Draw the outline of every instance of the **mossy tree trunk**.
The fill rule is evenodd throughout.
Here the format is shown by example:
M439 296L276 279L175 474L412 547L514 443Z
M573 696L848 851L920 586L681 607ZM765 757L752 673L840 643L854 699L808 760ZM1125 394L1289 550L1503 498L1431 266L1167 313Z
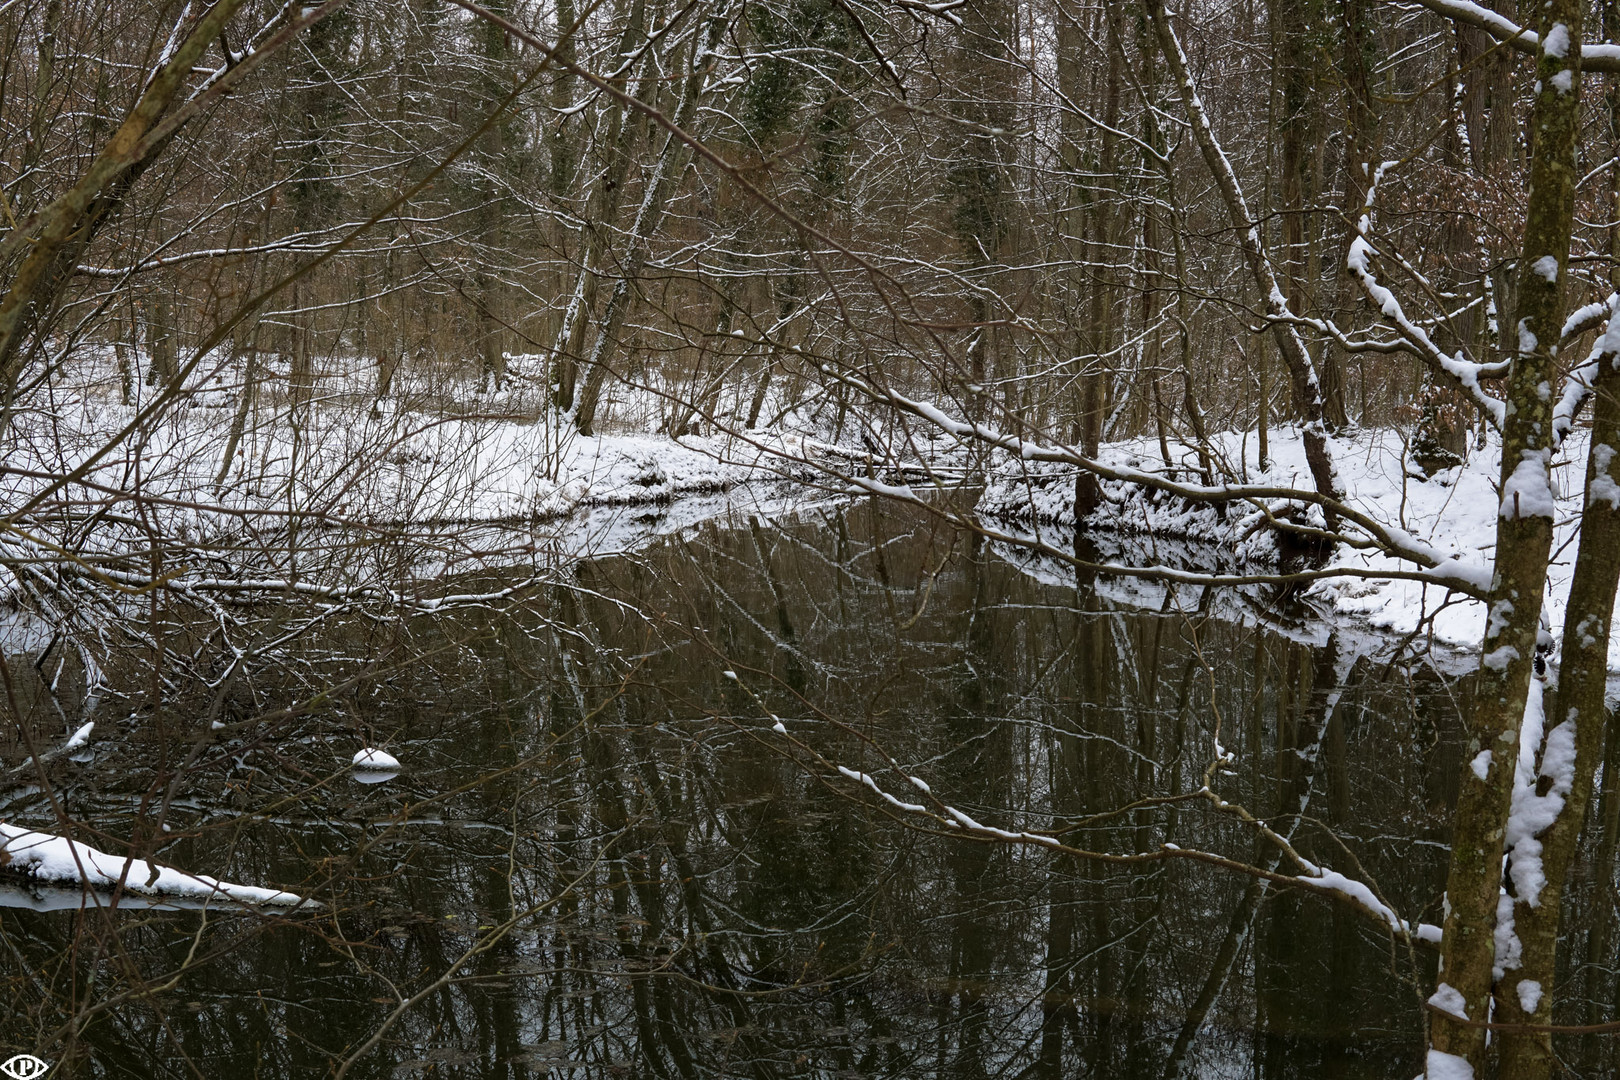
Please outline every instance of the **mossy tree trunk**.
M1430 1030L1430 1068L1467 1065L1477 1073L1483 1067L1487 1043L1485 1027L1497 959L1495 941L1503 852L1522 723L1534 667L1553 528L1549 470L1553 404L1545 389L1556 376L1556 351L1564 313L1564 282L1570 246L1576 173L1580 44L1584 5L1578 0L1550 0L1540 10L1541 49L1537 61L1538 87L1531 118L1533 140L1530 188L1514 315L1517 348L1507 386L1507 415L1503 426L1502 499L1497 525L1495 570L1465 754L1480 766L1464 770L1454 820L1440 978Z

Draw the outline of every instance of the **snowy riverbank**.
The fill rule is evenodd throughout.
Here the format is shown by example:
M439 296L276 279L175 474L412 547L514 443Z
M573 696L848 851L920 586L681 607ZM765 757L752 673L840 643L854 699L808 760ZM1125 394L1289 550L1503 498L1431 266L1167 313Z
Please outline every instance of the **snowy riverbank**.
M1486 449L1472 452L1463 464L1424 480L1408 474L1400 433L1384 429L1360 431L1333 441L1347 504L1457 558L1479 575L1487 575L1494 553L1500 447L1494 439ZM1476 650L1483 634L1485 605L1423 581L1344 578L1315 583L1306 594L1329 612L1390 633L1432 632L1434 640L1450 646ZM1140 489L1105 483L1106 503L1087 524L1091 528L1189 538L1214 546L1228 566L1263 565L1275 560L1274 538L1239 509L1223 518L1213 509L1145 495ZM1074 525L1074 470L1009 459L1001 463L979 504L980 512L1024 523ZM1584 429L1572 432L1551 465L1557 511L1545 617L1555 636L1562 632L1584 485L1588 435ZM1212 438L1215 475L1235 482L1311 487L1302 444L1293 430L1271 432L1269 467L1260 470L1254 434L1226 433ZM1165 466L1157 440L1137 439L1104 446L1101 457L1108 464L1161 472ZM1413 568L1392 558L1340 546L1327 565L1375 571ZM1180 480L1197 483L1200 465L1195 449L1172 443L1170 456ZM1620 671L1620 634L1611 646L1610 667Z
M122 566L129 552L162 542L211 557L225 572L330 576L382 582L387 566L362 570L345 556L322 567L302 554L278 563L276 533L317 526L377 536L431 535L433 553L408 568L416 580L455 572L492 550L548 550L569 558L622 551L747 503L753 513L780 513L813 494L847 490L846 478L873 474L902 480L924 465L952 484L972 456L948 435L917 441L866 414L833 408L825 394L788 407L772 393L767 431L726 431L726 422L699 426L704 433L670 437L670 388L612 386L613 422L584 437L546 403L547 386L519 357L506 390L482 394L474 378L401 373L387 396L377 397L369 365L352 359L321 373L306 400L294 401L281 371L270 371L245 403L242 390L255 385L239 361L222 360L155 420L147 415L156 390L141 385L123 402L110 356L93 354L61 375L52 409L19 411L8 432L0 498L16 508L46 496L58 502L48 529L0 537L13 556L44 555L54 544ZM1486 578L1493 555L1498 449L1494 442L1457 467L1423 481L1409 474L1400 432L1378 428L1335 439L1335 454L1348 505L1457 559L1465 577ZM1109 481L1104 507L1085 527L1211 545L1225 568L1274 568L1280 554L1262 513L1246 503L1222 511ZM1441 643L1472 649L1482 635L1483 607L1429 582L1358 577L1314 583L1308 595L1327 611L1391 633L1430 632ZM1198 483L1206 472L1215 482L1310 487L1299 434L1283 427L1270 433L1268 463L1262 470L1254 432L1216 434L1204 457L1187 445L1142 438L1107 444L1100 455L1106 463ZM997 451L977 512L1027 528L1074 524L1074 471ZM1555 634L1562 625L1586 455L1586 432L1576 430L1552 465L1558 512L1547 616ZM1412 567L1344 546L1329 562L1367 573ZM528 532L521 543L485 544L480 528ZM54 478L78 472L78 483L53 492ZM1610 662L1620 667L1620 634Z

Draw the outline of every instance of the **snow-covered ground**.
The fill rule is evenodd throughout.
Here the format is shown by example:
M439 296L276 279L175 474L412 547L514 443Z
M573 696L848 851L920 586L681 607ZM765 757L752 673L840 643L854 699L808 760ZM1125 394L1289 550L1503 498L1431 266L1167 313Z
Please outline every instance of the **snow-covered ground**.
M474 377L402 372L387 398L375 400L373 368L361 360L335 361L318 376L308 407L294 408L279 370L262 384L235 449L229 434L240 403L245 371L224 361L200 375L188 397L150 424L141 424L143 401L121 404L112 357L93 353L52 384L50 406L22 408L8 432L0 501L20 506L62 474L101 452L108 434L133 426L135 433L98 459L68 496L81 508L58 540L94 547L92 535L73 532L101 498L113 496L101 554L116 555L152 534L241 553L251 548L235 542L300 517L324 527L429 531L446 554L411 566L416 578L456 572L484 528L529 527L567 558L627 550L655 537L731 511L780 513L806 497L817 461L832 468L819 481L838 491L838 471L855 477L915 465L920 451L942 477L960 476L966 455L951 437L921 442L883 437L889 428L852 409L834 426L828 396L809 394L798 408L784 408L775 387L763 413L778 422L763 432L705 426L705 434L673 438L659 431L671 418L670 387L613 385L601 435L582 437L545 403L547 387L530 358L516 358L508 390L481 394ZM1409 475L1399 432L1370 428L1333 441L1349 505L1457 559L1475 581L1489 576L1497 508L1497 444L1471 454L1465 464L1425 481ZM1482 634L1483 607L1431 582L1354 578L1317 582L1309 593L1325 610L1399 634L1422 630L1446 645L1474 647ZM1240 504L1225 513L1110 482L1105 509L1086 526L1212 543L1230 568L1275 563L1277 549L1259 514ZM1206 463L1192 447L1172 443L1170 472L1194 483L1207 465L1218 481L1309 488L1310 480L1298 432L1281 427L1270 434L1268 466L1261 470L1254 432L1215 435ZM978 512L1038 530L1043 523L1073 524L1073 471L997 451ZM1561 630L1583 482L1587 434L1571 432L1552 468L1558 514L1547 610L1551 630ZM1111 465L1166 472L1157 439L1140 438L1107 445L1100 456ZM1413 568L1346 546L1331 561L1366 572ZM30 547L34 540L7 533L0 545ZM135 512L115 496L143 495ZM884 444L906 449L885 461ZM1610 662L1620 668L1620 635Z
M1403 444L1397 431L1363 430L1332 441L1347 504L1384 523L1398 527L1486 576L1494 557L1500 451L1494 439L1486 449L1471 452L1464 464L1425 480L1407 474ZM1485 605L1424 581L1345 578L1317 582L1306 593L1326 610L1388 633L1432 632L1435 642L1475 650L1483 637ZM1112 483L1104 488L1109 501L1087 524L1091 527L1196 539L1215 545L1227 563L1221 569L1266 562L1275 552L1268 533L1248 533L1241 511L1223 518L1210 508L1168 499L1147 498ZM1034 526L1041 522L1074 525L1073 470L1003 459L980 503L980 511ZM1552 634L1561 635L1578 534L1589 434L1581 428L1571 432L1552 464L1556 508L1554 550L1545 612ZM1271 432L1269 466L1261 471L1253 433L1226 433L1213 438L1217 479L1311 489L1299 433L1286 429ZM1162 472L1165 467L1157 440L1139 439L1107 445L1099 456L1108 464ZM1344 546L1335 552L1328 564L1373 571L1415 568L1409 563ZM1172 459L1183 481L1198 483L1199 460L1193 449L1172 443ZM1620 670L1620 635L1611 636L1610 669Z
M580 437L565 419L541 410L539 388L484 395L454 386L372 402L357 384L363 372L317 385L311 406L295 410L281 390L263 390L234 449L229 436L240 388L198 392L100 458L83 480L102 489L193 506L152 504L150 509L180 529L190 527L203 536L235 512L279 514L289 511L372 525L398 523L557 520L585 506L666 502L683 493L720 491L757 476L769 449L794 454L800 449L791 436L771 438L766 445L720 436L673 439L639 430L610 429L598 437ZM105 379L64 387L49 409L22 411L9 434L3 496L13 504L45 486L46 476L69 471L102 451L106 437L136 422L143 402L123 404Z
M0 505L17 508L49 496L27 533L0 533L0 550L21 560L49 561L63 551L102 561L106 576L139 586L138 551L161 547L179 586L194 578L313 581L324 585L401 587L405 576L419 583L493 564L504 550L550 562L628 550L675 529L737 509L779 511L806 494L804 457L815 452L818 415L795 416L767 433L667 436L664 396L655 388L612 387L610 418L595 437L582 436L546 402L548 386L516 362L507 390L480 393L476 377L400 373L389 396L377 400L371 367L360 360L330 361L302 406L290 400L284 373L259 379L251 407L243 410L244 364L224 361L189 382L186 394L153 413L157 390L137 382L132 402L123 402L113 358L91 351L18 411L6 430L0 479ZM350 555L379 540L414 542L414 556L375 567ZM56 478L79 471L74 483L54 491Z

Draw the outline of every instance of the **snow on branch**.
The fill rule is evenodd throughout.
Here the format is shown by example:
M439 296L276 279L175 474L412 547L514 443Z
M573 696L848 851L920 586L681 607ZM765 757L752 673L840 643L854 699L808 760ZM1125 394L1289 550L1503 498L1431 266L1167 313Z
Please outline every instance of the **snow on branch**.
M1552 447L1555 451L1573 427L1577 416L1591 395L1602 363L1614 364L1620 357L1620 292L1599 303L1589 304L1575 312L1566 323L1563 336L1566 340L1585 329L1590 329L1605 317L1608 321L1604 333L1598 337L1586 359L1568 374L1560 400L1554 409L1552 425Z
M1369 180L1366 204L1355 226L1356 234L1351 243L1346 261L1347 268L1385 320L1400 334L1412 351L1437 373L1448 378L1483 411L1491 425L1500 429L1506 415L1503 402L1485 393L1480 383L1481 376L1496 371L1467 358L1461 350L1452 356L1441 349L1424 328L1408 316L1396 295L1379 281L1372 270L1372 260L1378 253L1371 243L1371 222L1377 188L1384 174L1396 162L1384 162L1373 172Z
M1199 503L1249 502L1263 508L1268 500L1282 500L1316 506L1363 533L1372 546L1393 557L1419 566L1420 572L1371 571L1341 566L1283 576L1290 580L1333 576L1414 578L1431 582L1480 599L1489 591L1490 569L1478 560L1436 548L1399 527L1382 523L1349 504L1316 491L1284 486L1241 484L1196 484L1177 481L1140 469L1106 464L1069 445L1040 443L998 431L984 423L957 419L939 407L822 364L821 371L875 400L923 420L954 438L1011 452L1026 460L1070 465L1104 479L1134 484ZM1198 584L1238 584L1271 582L1279 575L1230 575L1191 574L1165 567L1106 567L1105 572ZM927 506L909 486L884 483L873 478L853 476L845 478L857 490ZM983 535L1030 548L1030 541L1007 534L1004 538L978 524ZM1049 552L1070 560L1074 556L1053 549ZM1338 539L1359 543L1341 535Z
M1566 320L1560 334L1560 345L1567 344L1572 338L1605 324L1616 309L1616 304L1620 302L1620 294L1611 294L1605 300L1592 302L1572 311Z
M1167 843L1153 850L1133 853L1096 852L1073 847L1054 835L989 826L934 796L928 786L914 776L907 778L937 803L936 809L903 800L890 793L870 774L839 765L836 772L872 791L886 804L903 815L927 817L941 827L980 839L1034 846L1078 857L1117 863L1134 863L1179 858L1212 864L1260 877L1273 883L1298 886L1346 903L1383 925L1399 940L1433 942L1439 939L1438 928L1424 924L1414 924L1402 918L1365 883L1310 862L1297 854L1285 840L1266 830L1283 847L1303 872L1298 875L1285 874L1237 861L1218 854ZM1195 795L1210 795L1206 788Z
M1520 52L1536 56L1540 46L1540 38L1535 32L1524 28L1498 12L1468 0L1416 0L1421 6L1448 19L1483 30L1497 40ZM1620 45L1605 44L1581 44L1581 69L1592 72L1620 73Z

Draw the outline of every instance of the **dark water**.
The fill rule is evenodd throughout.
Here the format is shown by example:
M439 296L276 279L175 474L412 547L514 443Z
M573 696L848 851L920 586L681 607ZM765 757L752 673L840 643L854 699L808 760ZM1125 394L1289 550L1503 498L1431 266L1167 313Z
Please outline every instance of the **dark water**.
M1233 608L1193 592L1174 597L1057 577L1013 562L921 516L859 505L782 522L711 522L640 555L590 562L519 609L396 625L350 621L299 638L283 666L222 694L126 719L105 716L93 761L56 764L52 790L11 789L2 812L13 823L50 826L52 799L110 848L132 837L163 862L244 882L293 888L322 902L319 911L284 914L0 909L0 1034L6 1053L31 1049L77 1076L324 1077L379 1077L1162 1077L1407 1077L1420 1069L1420 988L1433 969L1351 908L1184 859L1115 863L968 839L928 819L902 820L835 767L863 771L908 802L921 798L904 773L979 822L1016 831L1063 829L1070 845L1099 853L1155 852L1168 842L1270 867L1276 856L1248 827L1197 799L1122 806L1197 791L1219 740L1236 755L1215 786L1289 836L1306 856L1372 882L1405 917L1437 922L1465 684L1381 642L1293 626L1285 607L1249 598L1247 624L1214 617ZM344 767L362 744L387 746L407 768L389 783L361 785ZM277 713L325 687L314 707ZM231 725L208 736L208 707ZM1607 1049L1576 1045L1598 1068Z

